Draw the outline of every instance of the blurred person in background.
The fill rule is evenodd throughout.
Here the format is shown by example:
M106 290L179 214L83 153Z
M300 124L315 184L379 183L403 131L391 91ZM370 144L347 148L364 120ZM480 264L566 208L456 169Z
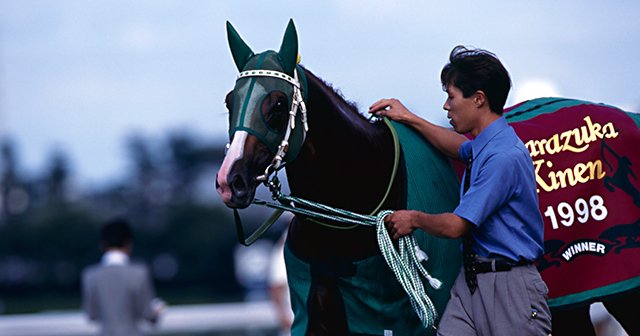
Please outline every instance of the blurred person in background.
M101 331L100 335L119 336L131 336L142 335L140 328L141 322L145 320L155 326L166 305L163 301L155 297L155 291L147 267L141 264L130 263L129 258L133 245L133 235L128 222L121 218L108 221L101 230L101 242L104 253L100 264L91 266L83 272L82 281L83 310L91 321L97 322L100 326Z
M293 312L291 306L284 256L284 247L286 240L287 230L285 230L274 246L271 256L268 280L269 295L273 303L275 308L280 330L279 336L289 336L293 319Z

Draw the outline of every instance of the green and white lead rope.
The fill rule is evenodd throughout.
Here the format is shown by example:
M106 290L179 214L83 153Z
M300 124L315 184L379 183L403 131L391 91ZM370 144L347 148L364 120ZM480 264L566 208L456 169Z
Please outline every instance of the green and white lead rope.
M386 262L409 297L412 306L425 327L425 328L434 327L437 316L437 312L432 302L425 291L420 275L427 279L430 285L435 289L439 289L443 285L441 281L431 276L422 265L420 261L426 261L428 257L426 253L419 248L413 234L406 235L400 238L398 242L398 246L399 252L396 250L384 224L384 218L394 212L389 210L384 210L379 213L376 219L377 240L382 254Z
M291 196L280 194L276 197L279 203L254 200L255 204L288 211L298 214L322 220L336 221L349 224L356 224L376 227L378 244L384 259L409 297L412 306L425 328L435 327L435 322L437 318L437 312L431 300L425 290L421 276L425 278L434 289L438 289L443 285L441 281L431 276L421 263L429 258L419 247L413 234L401 237L398 242L398 252L394 247L393 242L386 229L384 222L384 218L394 212L390 210L380 211L377 216L359 214L347 210L339 209Z

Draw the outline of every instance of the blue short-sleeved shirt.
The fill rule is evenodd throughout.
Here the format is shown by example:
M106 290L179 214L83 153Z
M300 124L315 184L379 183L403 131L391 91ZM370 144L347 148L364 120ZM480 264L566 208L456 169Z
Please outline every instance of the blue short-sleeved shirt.
M539 210L534 169L530 154L511 126L501 117L495 121L479 134L474 140L463 143L459 151L460 156L466 163L473 152L473 162L471 172L469 189L463 194L462 185L460 205L453 211L457 215L466 219L476 226L472 231L473 249L478 256L491 258L504 257L517 261L524 259L532 261L543 255L543 221Z

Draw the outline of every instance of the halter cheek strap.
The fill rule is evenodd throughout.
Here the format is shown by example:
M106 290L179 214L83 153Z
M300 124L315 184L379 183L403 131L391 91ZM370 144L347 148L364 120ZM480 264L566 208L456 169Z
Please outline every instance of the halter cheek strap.
M295 120L298 110L300 110L303 127L302 138L302 143L306 137L306 133L309 129L307 119L306 107L301 90L301 86L298 77L298 70L294 68L294 78L285 73L273 70L250 70L242 72L238 75L238 79L249 77L268 77L277 78L289 82L293 87L293 93L291 107L289 113L288 127L286 129L285 135L278 148L271 163L266 167L264 174L257 177L256 180L260 182L266 182L270 175L282 167L282 163L289 148L289 140L293 130L295 129Z

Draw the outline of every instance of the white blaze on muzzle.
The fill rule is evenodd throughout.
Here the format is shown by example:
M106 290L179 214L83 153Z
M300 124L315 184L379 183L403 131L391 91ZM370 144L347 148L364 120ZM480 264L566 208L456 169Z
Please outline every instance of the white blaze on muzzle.
M230 201L232 197L232 191L229 185L228 176L234 164L244 156L244 149L248 133L245 131L239 130L234 133L233 139L229 147L217 176L218 191L225 203Z

